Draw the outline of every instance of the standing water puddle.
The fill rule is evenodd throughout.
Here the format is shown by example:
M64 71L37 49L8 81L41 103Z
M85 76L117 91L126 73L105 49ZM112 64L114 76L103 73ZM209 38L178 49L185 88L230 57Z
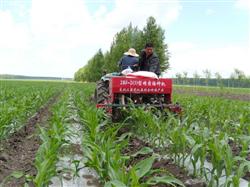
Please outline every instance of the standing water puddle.
M61 160L57 163L58 167L57 167L59 170L62 169L61 176L56 177L52 178L50 187L99 187L101 186L98 181L98 177L95 171L89 168L83 168L82 167L84 166L80 163L79 165L82 169L81 169L77 172L78 176L74 175L73 169L75 168L73 161L75 160L79 160L83 159L79 156L74 156L73 158L67 157L63 157L59 159Z

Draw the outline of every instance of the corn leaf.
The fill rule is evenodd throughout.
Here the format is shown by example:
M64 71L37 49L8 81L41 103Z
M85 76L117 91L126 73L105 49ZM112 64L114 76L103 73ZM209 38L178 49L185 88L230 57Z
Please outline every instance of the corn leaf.
M167 184L172 186L176 186L175 184L179 185L177 186L184 186L182 187L186 186L179 180L171 176L162 176L160 177L154 177L150 178L147 182L147 184L151 185L155 185L160 183Z
M130 156L135 157L137 157L135 156L142 154L140 155L145 155L153 152L153 149L152 149L148 147L144 147L137 152Z
M152 156L148 158L141 161L134 166L134 168L138 177L140 178L146 175L150 170L155 159L155 156Z

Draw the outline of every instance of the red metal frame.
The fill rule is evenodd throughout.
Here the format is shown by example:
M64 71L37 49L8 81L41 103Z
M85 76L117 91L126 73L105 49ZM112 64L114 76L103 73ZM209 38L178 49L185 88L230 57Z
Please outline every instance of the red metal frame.
M109 91L111 99L111 104L114 100L114 95L117 94L168 94L171 101L172 89L172 79L164 78L154 79L156 78L142 77L134 77L125 76L127 77L120 76L118 77L113 77L110 81Z
M97 108L105 108L109 111L107 112L112 112L112 108L111 106L113 103L115 99L115 94L163 94L167 96L171 104L172 88L172 79L166 78L159 78L159 79L147 77L137 76L139 77L133 76L118 76L116 77L112 77L110 81L109 82L109 98L105 103L99 104L96 105Z

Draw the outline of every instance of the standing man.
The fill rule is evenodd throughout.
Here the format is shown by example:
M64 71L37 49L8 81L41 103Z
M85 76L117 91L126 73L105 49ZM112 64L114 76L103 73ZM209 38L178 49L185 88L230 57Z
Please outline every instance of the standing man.
M159 60L158 56L154 53L153 48L153 44L151 43L147 43L142 51L140 55L140 70L144 71L148 71L153 72L157 75L159 76L160 74L160 67Z

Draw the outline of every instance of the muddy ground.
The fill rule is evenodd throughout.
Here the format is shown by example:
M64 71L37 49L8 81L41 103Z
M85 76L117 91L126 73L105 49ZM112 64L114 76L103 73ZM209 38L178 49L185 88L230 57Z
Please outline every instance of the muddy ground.
M1 141L0 146L0 179L1 183L7 176L16 171L21 171L24 175L28 175L35 176L36 174L36 170L34 164L35 156L41 142L40 142L37 125L39 124L42 125L46 124L51 115L50 109L53 104L58 100L59 94L57 94L50 99L49 99L48 103L41 107L35 115L28 120L24 127L17 132L11 135L7 140ZM23 186L25 182L25 176L18 179L11 177L4 185L5 187L9 186L10 187L16 187Z
M242 94L228 93L212 92L208 92L196 90L187 89L189 90L182 88L174 88L174 93L181 94L186 94L200 96L220 97L223 98L235 100L246 101L250 101L250 94ZM232 150L234 156L236 156L240 155L241 150L241 146L239 145L233 144L235 143L230 143L230 146ZM250 172L247 172L245 176L243 178L246 180L250 181ZM246 160L250 161L250 153L247 154Z
M206 186L205 182L201 180L188 175L188 172L182 168L173 163L173 160L169 159L161 159L159 160L155 160L152 166L153 169L160 169L175 177L181 181L188 187L202 187ZM130 139L128 146L124 151L123 149L123 154L127 155L131 155L137 152L144 147L149 147L153 149L156 154L158 150L153 148L150 144L143 141L135 137L134 137ZM152 153L148 153L150 154L138 155L129 161L128 165L134 165L140 161L149 157L153 154ZM159 184L157 185L153 185L153 187L169 187L170 185L163 184ZM146 180L146 178L143 179Z
M238 144L234 143L236 142L231 141L230 140L229 145L231 148L232 152L234 156L240 156L241 150L242 152L242 146ZM250 172L247 172L243 178L248 181L250 181ZM250 161L250 153L249 151L245 159L249 161Z
M240 94L230 93L214 92L208 92L197 90L188 90L184 88L174 88L174 93L181 94L186 94L200 96L204 96L219 97L228 99L237 100L246 101L250 101L250 94Z

